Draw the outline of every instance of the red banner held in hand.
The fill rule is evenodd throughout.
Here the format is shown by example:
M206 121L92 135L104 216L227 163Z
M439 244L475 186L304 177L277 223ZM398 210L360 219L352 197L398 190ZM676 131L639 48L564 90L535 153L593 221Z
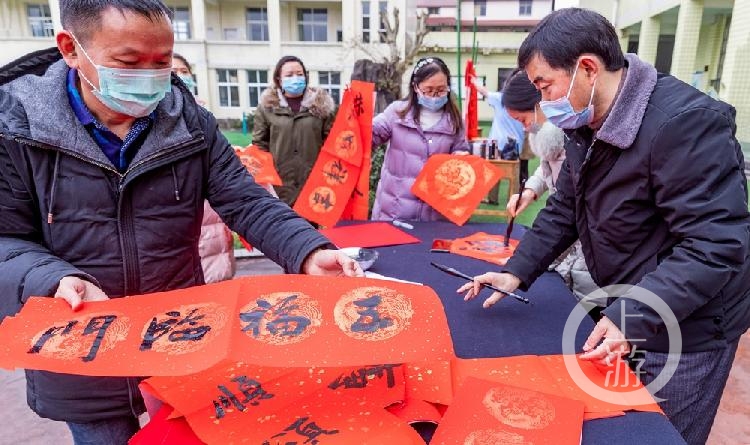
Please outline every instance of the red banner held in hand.
M476 72L472 60L467 60L465 71L465 77L464 81L468 94L465 119L466 125L466 136L469 141L479 137L478 110L478 102L477 89L473 82L476 77Z
M357 116L362 144L363 154L360 174L354 191L342 215L342 219L367 220L369 215L370 176L372 157L372 124L374 113L374 84L355 80L350 87L353 92L353 112Z
M327 227L333 227L342 217L346 209L351 208L350 216L360 219L367 219L367 204L369 197L369 157L371 141L372 101L373 84L364 82L353 82L351 87L345 91L336 119L306 182L294 206L294 210L304 218Z
M250 277L163 293L85 303L83 310L74 313L63 299L31 298L16 316L6 318L0 326L0 337L6 339L0 353L0 367L38 369L74 374L111 376L182 375L198 372L227 359L263 366L329 366L338 367L388 363L398 354L398 362L448 360L454 355L446 318L438 297L430 287L374 279L296 275L277 275L262 277Z
M248 171L254 178L257 183L274 185L278 186L282 185L282 181L274 165L272 153L264 151L253 145L245 147L233 146L235 153L239 158Z

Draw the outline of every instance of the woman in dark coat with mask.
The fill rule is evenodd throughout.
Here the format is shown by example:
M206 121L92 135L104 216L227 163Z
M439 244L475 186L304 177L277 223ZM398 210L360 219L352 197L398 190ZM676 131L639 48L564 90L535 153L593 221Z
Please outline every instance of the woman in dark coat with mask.
M274 187L281 200L292 206L307 179L333 123L335 115L335 103L325 89L309 86L309 74L301 60L294 56L285 56L278 61L273 74L273 84L263 92L254 116L253 144L272 153L275 165L283 182L282 186Z

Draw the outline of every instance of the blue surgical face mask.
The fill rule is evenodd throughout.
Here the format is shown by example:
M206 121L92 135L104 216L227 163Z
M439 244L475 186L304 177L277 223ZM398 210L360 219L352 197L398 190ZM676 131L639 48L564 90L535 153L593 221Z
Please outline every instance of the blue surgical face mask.
M434 111L439 111L447 104L448 100L448 95L443 96L439 97L429 97L424 95L420 93L417 93L418 97L418 104L423 107L429 110Z
M191 75L180 75L177 77L179 77L188 89L193 93L196 85L195 81Z
M87 59L96 68L99 80L98 88L78 69L79 75L91 86L93 95L107 107L116 112L134 117L145 117L154 111L159 103L171 89L171 67L162 69L126 69L105 67L105 66L95 64L74 36L73 37Z
M283 91L291 95L299 95L303 93L306 87L306 81L304 76L292 76L290 77L283 77L281 80L281 84Z
M575 77L578 69L578 64L573 74L567 95L553 101L541 101L539 104L542 111L550 122L561 129L577 129L592 122L594 115L594 108L592 103L596 84L596 78L593 83L589 104L582 111L576 112L573 108L569 100L570 95Z

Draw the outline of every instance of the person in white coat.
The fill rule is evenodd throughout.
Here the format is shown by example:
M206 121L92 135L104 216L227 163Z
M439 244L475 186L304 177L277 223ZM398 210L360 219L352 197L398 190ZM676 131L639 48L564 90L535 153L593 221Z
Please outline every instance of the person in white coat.
M566 138L563 131L546 120L545 116L539 109L540 93L530 81L524 71L518 70L511 75L503 90L502 103L508 114L522 124L528 133L530 147L534 154L540 158L540 165L526 182L522 192L511 197L506 208L510 215L515 216L521 213L534 201L538 199L547 191L551 194L556 192L555 184L565 159L564 143ZM558 272L579 300L583 298L598 288L592 279L585 261L580 241L576 242L549 267ZM595 319L599 316L599 311L606 305L606 301L594 301L586 307Z

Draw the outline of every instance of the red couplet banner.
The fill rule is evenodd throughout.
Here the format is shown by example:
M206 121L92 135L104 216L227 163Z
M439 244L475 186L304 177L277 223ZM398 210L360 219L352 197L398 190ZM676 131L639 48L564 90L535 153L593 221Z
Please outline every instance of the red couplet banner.
M73 312L64 300L49 298L31 298L16 317L7 318L0 326L0 337L7 339L0 351L0 367L37 369L85 375L122 376L164 375L171 376L197 373L227 359L263 366L299 367L304 366L357 366L378 363L439 360L449 360L454 354L446 318L438 297L430 287L364 278L277 275L262 277L250 277L175 291L86 303L81 311Z

